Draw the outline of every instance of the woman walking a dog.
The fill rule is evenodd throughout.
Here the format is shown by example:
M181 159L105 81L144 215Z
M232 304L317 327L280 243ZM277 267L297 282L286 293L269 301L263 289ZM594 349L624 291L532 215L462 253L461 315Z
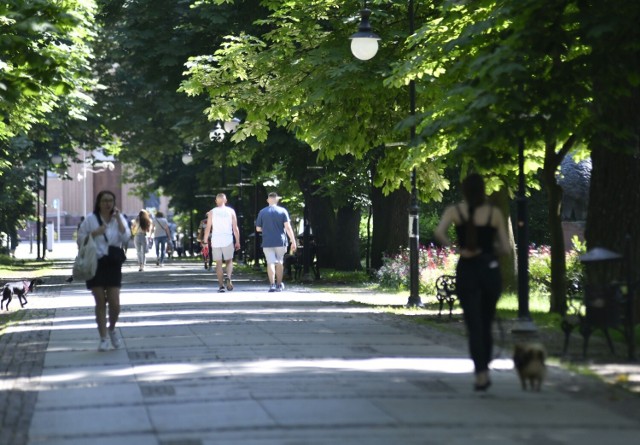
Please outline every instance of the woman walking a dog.
M151 231L152 225L151 219L148 212L144 209L139 212L139 214L134 221L132 227L132 234L134 238L134 244L136 249L139 271L143 271L146 263L146 253L148 249L148 241L147 239Z
M130 240L130 231L127 223L116 206L115 195L109 191L102 191L97 195L93 212L87 216L81 225L78 234L78 245L82 245L88 236L93 237L97 249L98 265L95 276L86 282L86 286L93 294L95 301L95 312L97 325L100 337L98 351L105 351L109 349L109 340L114 348L118 349L121 345L121 341L115 330L120 311L120 291L122 276L122 264L123 258L118 255L118 249L122 250L121 245ZM108 304L109 325L107 330L107 306Z
M444 245L450 244L447 233L450 226L454 224L460 252L460 256L456 271L456 285L459 299L463 310L469 343L470 353L475 369L475 379L474 390L485 391L490 387L489 366L493 351L492 324L502 287L498 256L508 253L509 245L504 218L500 210L486 202L485 185L481 175L471 173L462 183L463 202L451 206L446 209L434 234L437 240Z

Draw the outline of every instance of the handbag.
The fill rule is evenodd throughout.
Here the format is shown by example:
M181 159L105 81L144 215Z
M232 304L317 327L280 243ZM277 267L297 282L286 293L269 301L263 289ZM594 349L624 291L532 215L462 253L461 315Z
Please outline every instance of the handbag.
M123 248L119 246L108 245L108 250L106 258L106 262L110 264L115 265L122 266L126 260L126 254ZM100 225L104 224L99 214L96 212L96 216ZM104 238L107 243L110 243L105 233L103 233Z
M73 264L72 275L75 280L82 281L87 281L91 279L95 276L97 268L97 248L92 236L89 235L81 246Z
M117 246L109 245L108 248L108 255L107 253L108 262L112 264L121 266L126 260L126 255L123 248Z

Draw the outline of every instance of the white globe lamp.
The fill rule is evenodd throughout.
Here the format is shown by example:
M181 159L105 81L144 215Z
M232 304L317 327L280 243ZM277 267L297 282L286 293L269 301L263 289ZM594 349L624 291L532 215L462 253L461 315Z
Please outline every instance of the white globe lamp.
M372 32L371 26L369 21L369 17L372 12L366 8L361 11L361 22L356 33L350 36L351 42L351 49L352 53L357 59L365 61L369 60L375 56L379 47L378 41L381 40L379 36Z

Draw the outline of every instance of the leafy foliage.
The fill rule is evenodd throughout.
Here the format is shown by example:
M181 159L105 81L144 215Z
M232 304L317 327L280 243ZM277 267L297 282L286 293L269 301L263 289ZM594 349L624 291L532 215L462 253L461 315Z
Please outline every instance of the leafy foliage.
M50 157L55 153L69 152L83 139L86 128L80 129L78 123L86 124L93 101L91 93L95 86L91 65L93 54L92 44L96 34L94 23L95 3L89 0L49 1L41 0L3 2L0 7L0 186L4 192L0 200L0 230L14 236L17 229L33 211L34 192L38 190L44 168L50 167Z
M63 2L55 2L44 0L14 0L0 3L0 142L30 129L35 123L45 123L53 110L63 107L71 117L82 118L91 100L87 93L93 84L90 74L90 65L92 50L90 45L96 31L93 26L94 2L90 0L71 0Z
M403 47L383 48L378 56L368 64L355 60L348 50L348 36L354 31L359 2L315 1L261 2L270 12L269 16L257 23L267 30L260 35L244 33L228 36L220 49L211 56L193 57L188 64L187 78L181 86L189 95L208 94L211 101L208 113L210 119L223 119L235 110L245 110L246 122L234 139L237 143L253 135L260 141L265 140L273 124L295 132L296 137L318 152L320 161L347 155L360 160L371 150L388 142L408 141L407 131L397 129L398 115L409 108L408 95L404 89L382 87L382 81L388 71L389 63ZM419 168L422 195L424 199L438 197L447 184L441 175L437 160L426 163L410 154L426 152L425 147L416 150L394 147L385 150L377 165L375 183L390 192L402 185L408 189L408 174L414 166ZM406 22L398 23L393 14L405 7L388 4L389 12L383 16L391 38L397 41L406 35Z

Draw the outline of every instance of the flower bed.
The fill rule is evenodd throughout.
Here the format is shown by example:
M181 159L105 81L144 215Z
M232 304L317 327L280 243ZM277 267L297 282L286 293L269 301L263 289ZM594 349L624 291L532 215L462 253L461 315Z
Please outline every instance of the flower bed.
M420 247L419 254L420 282L420 294L428 296L436 296L435 282L440 275L454 275L458 257L455 248L442 248L431 245ZM401 290L409 287L409 250L405 249L397 255L385 255L383 259L383 265L376 273L381 287ZM550 291L551 263L549 246L531 246L529 250L529 265L530 287L532 293L548 296ZM584 250L584 246L578 245L576 249L566 253L567 275L567 283L570 287L582 280L582 266L578 259L579 254Z

